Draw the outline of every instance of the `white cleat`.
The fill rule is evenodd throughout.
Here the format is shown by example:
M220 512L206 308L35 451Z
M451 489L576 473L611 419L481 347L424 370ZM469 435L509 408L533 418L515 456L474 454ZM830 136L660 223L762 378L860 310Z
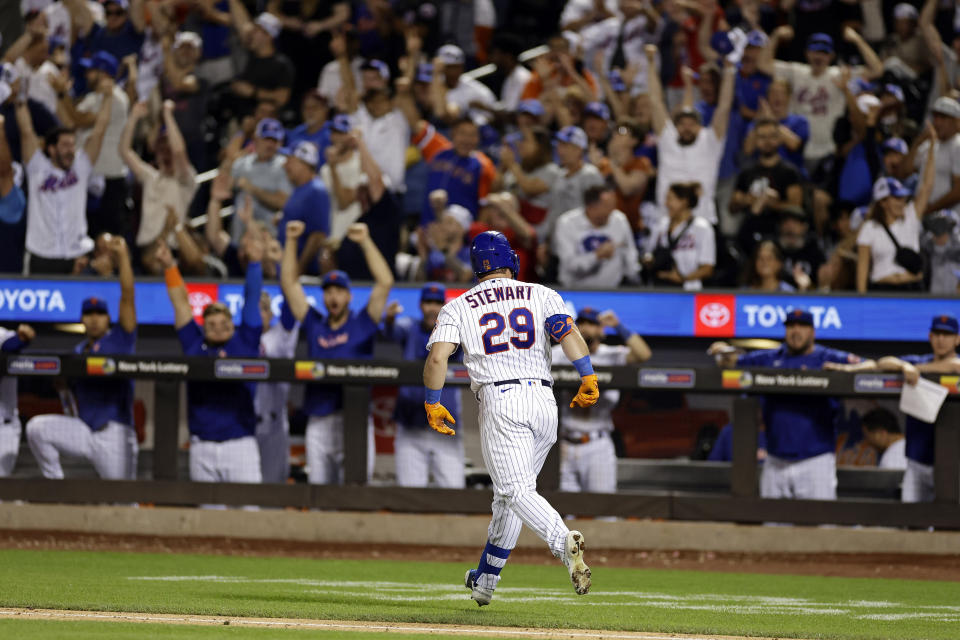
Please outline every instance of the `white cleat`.
M584 536L580 531L572 530L567 533L565 551L563 561L568 571L577 595L586 595L591 587L591 569L583 562L584 542Z
M475 578L476 570L470 569L466 572L465 579L465 584L466 588L471 590L471 599L477 602L479 607L489 605L492 599L494 590L484 588L478 585Z

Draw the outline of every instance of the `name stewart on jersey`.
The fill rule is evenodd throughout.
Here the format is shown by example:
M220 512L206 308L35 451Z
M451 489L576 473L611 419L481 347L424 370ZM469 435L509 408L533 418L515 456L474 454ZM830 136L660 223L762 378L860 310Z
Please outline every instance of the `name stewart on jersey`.
M482 290L473 294L468 294L463 299L470 304L470 308L476 308L483 304L492 304L499 302L510 300L531 300L531 286L510 286L506 287L498 287Z

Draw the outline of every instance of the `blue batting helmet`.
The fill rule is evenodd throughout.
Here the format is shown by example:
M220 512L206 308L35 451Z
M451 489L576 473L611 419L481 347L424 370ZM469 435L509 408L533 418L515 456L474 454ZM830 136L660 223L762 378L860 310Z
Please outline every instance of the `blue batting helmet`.
M471 245L470 254L473 271L478 277L495 270L505 268L511 269L515 278L519 274L519 263L517 255L512 249L507 239L502 233L495 231L486 231L475 237Z

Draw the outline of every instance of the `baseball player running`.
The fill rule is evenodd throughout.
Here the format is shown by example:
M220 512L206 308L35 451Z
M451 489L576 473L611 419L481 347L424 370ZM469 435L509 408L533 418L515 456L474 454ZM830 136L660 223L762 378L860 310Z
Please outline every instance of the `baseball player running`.
M285 483L289 476L289 424L287 403L291 386L289 382L259 382L253 402L257 416L256 437L260 453L262 480L267 483ZM294 358L299 334L299 325L293 318L286 304L281 304L280 317L274 318L269 294L264 290L261 295L259 308L264 329L260 341L260 356L270 358Z
M597 404L589 408L567 407L562 408L560 429L561 441L560 491L615 492L617 487L617 466L615 449L611 435L614 429L611 412L620 400L620 391L607 389L601 394ZM650 358L651 352L643 338L623 326L613 311L600 312L588 306L580 310L576 322L579 330L589 348L591 363L612 366L643 362ZM605 345L603 340L606 327L612 327L624 341L625 345ZM562 345L553 345L553 360L558 363L567 364Z
M197 482L227 482L260 483L262 479L258 446L255 437L256 417L254 406L256 382L225 382L189 381L187 385L187 403L188 425L191 438L189 453L190 480ZM235 327L229 307L219 302L208 304L203 311L203 328L195 321L186 286L167 246L162 243L155 254L163 266L168 295L174 308L174 324L184 355L220 358L231 357L259 357L262 326L259 306L263 277L262 266L263 244L251 241L248 245L248 263L244 288L244 303L240 327Z
M307 341L309 357L314 359L371 358L380 321L393 280L391 269L371 238L366 224L354 223L348 228L347 237L361 247L369 269L375 280L365 311L357 312L350 310L351 295L349 275L339 270L327 272L322 281L323 297L326 316L310 305L297 278L297 243L305 228L303 221L290 221L286 227L286 240L281 268L281 285L286 302L294 318L301 323ZM342 386L336 385L308 384L306 389L303 410L310 416L305 435L309 483L316 484L338 484L343 482L344 434ZM372 475L375 448L372 419L368 419L368 476ZM359 424L349 428L360 428Z
M0 378L0 477L5 477L11 474L15 465L19 450L21 435L21 425L18 413L17 402L17 379L14 375ZM0 327L0 352L11 354L19 353L21 349L29 344L35 337L35 330L27 324L20 324L15 332Z
M461 488L465 487L463 440L458 436L447 438L435 433L427 427L423 388L418 386L401 386L398 391L394 418L398 426L394 444L397 481L399 486L426 487L431 474L436 485L442 488ZM395 302L388 305L384 320L383 334L386 339L402 344L404 361L424 361L428 354L426 344L436 324L438 315L445 301L446 291L442 284L429 283L422 288L420 300L421 319L417 321L410 317L396 317L403 309ZM456 419L460 412L460 388L452 387L443 391L441 402Z
M767 448L768 453L760 479L760 493L763 498L786 498L836 500L835 420L841 407L835 398L771 394L763 397L763 421L766 426ZM785 369L826 369L829 363L856 364L861 362L860 356L815 344L814 316L807 310L794 309L785 316L785 340L779 349L756 350L745 355L724 342L713 343L707 352L718 357L718 363L726 368L755 366Z
M60 460L61 453L90 461L102 479L135 479L138 450L137 438L133 425L133 381L98 377L88 377L73 381L70 391L63 393L65 415L40 415L28 420L26 427L27 441L45 478L63 479L64 475ZM128 355L134 353L137 327L134 293L134 279L128 248L122 236L112 236L107 242L118 263L121 294L118 310L118 323L111 327L107 304L102 298L88 298L82 302L81 319L86 335L85 340L76 346L75 353L96 357L114 354Z
M956 350L960 343L960 324L955 316L939 315L932 318L928 337L932 353L918 355L888 356L858 365L839 366L833 365L827 368L849 371L877 370L901 372L907 384L916 385L921 373L935 373L960 374L960 362ZM902 483L902 502L929 502L934 500L934 444L935 426L908 415L905 421L905 431L907 466Z
M452 414L440 403L449 358L460 347L479 404L482 454L493 483L494 495L488 540L477 568L468 570L464 582L479 606L489 605L504 566L524 523L546 542L554 556L564 561L577 594L587 594L591 584L591 571L583 561L584 537L580 532L569 530L556 510L536 490L536 478L557 436L557 407L552 390L550 338L562 344L563 351L581 375L581 385L570 406L589 407L599 399L598 381L591 364L588 348L557 293L541 285L520 283L514 279L520 264L503 233L490 231L479 234L471 243L471 263L479 284L444 306L426 348L431 351L424 366L425 407L429 425L441 433L454 435Z

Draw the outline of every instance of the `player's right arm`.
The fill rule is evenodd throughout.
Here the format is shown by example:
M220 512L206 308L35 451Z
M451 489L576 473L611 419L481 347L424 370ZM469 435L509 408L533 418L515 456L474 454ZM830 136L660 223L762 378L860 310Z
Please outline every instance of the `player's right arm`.
M429 426L440 433L452 435L456 432L445 423L456 424L450 412L439 402L446 377L448 361L461 343L460 323L450 303L442 308L433 331L426 346L429 352L424 365L424 375L425 408Z
M571 409L575 406L585 408L596 404L599 398L599 391L597 377L593 370L589 354L589 349L579 330L568 316L569 328L560 343L565 355L576 368L581 377L581 383L577 393L570 404Z
M455 435L455 431L445 423L455 424L455 420L449 412L440 402L441 393L446 377L449 359L456 350L458 345L448 342L440 342L433 343L424 365L425 409L429 426L440 433L448 435Z
M285 232L286 238L280 271L281 279L281 287L283 294L291 313L296 320L302 322L309 309L309 304L302 286L298 280L299 273L297 262L297 251L298 239L304 233L305 225L302 221L292 221L287 223Z
M193 319L193 313L189 300L188 293L176 262L173 258L169 248L163 240L157 240L160 244L156 254L157 259L164 268L164 273L168 294L174 309L174 328L179 330L189 324Z
M39 140L35 132L26 99L26 94L17 95L15 114L18 127L20 132L21 146L21 158L25 167L40 147Z

